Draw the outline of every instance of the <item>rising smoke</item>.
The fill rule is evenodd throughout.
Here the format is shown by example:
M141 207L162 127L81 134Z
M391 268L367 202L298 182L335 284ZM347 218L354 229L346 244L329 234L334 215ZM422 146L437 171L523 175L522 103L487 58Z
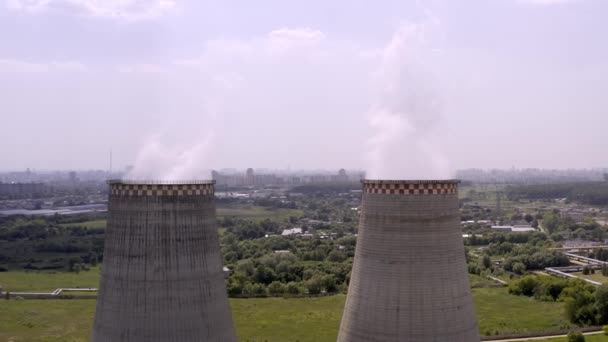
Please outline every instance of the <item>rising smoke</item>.
M161 137L157 135L150 138L139 152L134 165L125 178L131 180L167 181L186 180L203 180L210 179L210 173L208 157L213 136L209 135L198 140L190 144L184 145L167 146Z
M318 159L301 162L313 164L318 161L345 164L346 158L334 152L340 149L323 148L312 143L319 137L319 130L308 129L316 135L297 140L281 132L290 132L289 124L296 121L310 111L339 117L342 113L358 111L363 119L366 110L369 127L373 133L367 142L367 177L385 179L437 179L450 178L446 160L433 138L433 129L440 120L442 102L429 58L435 53L428 41L436 25L432 22L423 24L410 24L399 27L388 44L382 49L364 52L357 48L323 44L325 37L320 31L304 30L277 30L261 41L231 43L213 47L201 59L179 63L189 67L196 66L204 71L192 72L191 77L198 80L173 95L162 96L173 102L189 104L170 111L187 118L188 124L149 138L137 155L133 169L125 177L129 179L149 180L209 179L209 168L224 167L243 159L245 153L250 160L262 160L275 141L285 141L292 144L281 157L277 151L272 152L274 159L295 157L303 151ZM221 149L220 145L229 141L228 134L236 130L255 137L244 145L233 144L217 158L225 158L220 164L211 164L217 160L209 155ZM178 143L171 141L175 135L190 133L202 125L191 124L191 117L201 118L203 114L211 117L199 121L206 127L206 131L194 134ZM230 130L220 130L217 126L220 111L223 120L231 123ZM369 74L373 75L373 87L353 88L352 83L369 84ZM253 134L249 131L266 130L266 126L275 128L271 134ZM340 134L343 127L335 126L330 136ZM195 82L209 83L204 92ZM191 92L191 98L183 99L183 91ZM357 105L339 104L341 98ZM344 121L325 118L324 123ZM254 113L255 120L243 117ZM209 109L208 101L216 104ZM283 114L294 119L285 120ZM376 91L371 97L370 88ZM326 92L334 92L330 98ZM233 140L241 137L231 136Z
M374 133L368 141L368 158L367 179L445 179L451 177L447 160L439 147L434 144L432 133L435 125L439 122L442 109L442 102L436 81L429 65L429 57L437 52L429 46L429 39L434 27L433 23L417 25L413 24L402 25L385 48L379 52L381 64L375 75L376 86L378 93L369 112L369 125Z
M196 116L200 120L179 124L170 128L165 128L163 133L158 133L148 137L143 143L138 153L132 168L124 177L128 180L165 181L204 180L211 179L212 162L215 157L213 145L217 145L217 132L223 130L219 118L219 114L222 110L223 95L209 92L210 99L197 101L191 104Z

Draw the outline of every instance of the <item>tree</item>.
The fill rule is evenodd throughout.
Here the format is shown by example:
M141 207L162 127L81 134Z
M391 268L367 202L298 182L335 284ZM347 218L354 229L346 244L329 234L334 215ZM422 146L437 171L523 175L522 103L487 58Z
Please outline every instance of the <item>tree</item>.
M98 258L96 253L94 252L93 251L90 255L90 262L91 266L97 266L98 262Z
M321 277L319 275L315 275L305 282L305 286L307 289L309 294L313 295L321 293L322 287L323 286Z
M322 277L322 282L323 286L328 293L336 292L337 291L337 287L336 278L333 274L328 274Z
M554 213L546 213L543 217L543 226L550 234L556 232L559 225L559 221L558 216Z
M491 268L491 264L492 265L490 257L488 255L484 255L482 259L482 264L485 269Z
M285 292L285 288L283 284L281 282L277 281L274 281L268 285L268 290L269 294L274 295L279 295L284 293Z
M71 257L68 261L68 268L70 272L74 272L77 264L78 265L79 265L81 261L80 257ZM78 267L78 271L80 270Z
M273 270L263 265L259 265L256 269L253 276L256 282L261 283L267 285L273 282L276 278L276 276Z
M587 266L585 266L582 271L583 275L588 275L592 272L590 272L590 268Z
M244 285L243 291L244 293L252 295L261 295L266 293L266 287L262 284L257 283L253 284L252 283L248 283Z
M286 285L285 290L285 292L289 294L296 295L300 293L301 293L300 286L295 282L290 282Z
M514 273L521 275L526 271L526 265L520 262L517 262L513 264L512 269Z
M228 294L231 295L238 295L243 293L243 285L239 282L230 282L227 287Z
M570 281L570 285L562 291L562 297L564 298L566 315L572 323L590 325L596 324L597 312L595 301L595 297L593 293L596 289L591 285L586 283L581 280L576 279Z
M576 332L572 331L568 333L567 337L567 341L570 342L585 342L585 338L583 334L580 332Z
M327 257L327 261L334 262L341 262L345 260L346 258L346 256L341 251L337 250L334 250L330 252Z
M528 214L527 213L524 217L525 221L529 223L533 222L534 218L532 215Z
M608 265L604 264L602 267L601 272L603 276L608 276Z
M608 284L603 284L596 289L595 296L595 304L597 312L597 316L598 324L604 324L608 323Z

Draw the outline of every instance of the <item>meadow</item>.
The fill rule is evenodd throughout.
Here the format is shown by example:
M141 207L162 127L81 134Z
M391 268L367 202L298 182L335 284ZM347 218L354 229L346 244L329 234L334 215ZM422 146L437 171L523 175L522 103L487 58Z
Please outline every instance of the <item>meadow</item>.
M337 335L345 299L344 294L329 297L311 298L288 298L230 299L238 336L241 341L335 341ZM74 300L2 300L0 306L0 341L87 341L91 331L96 301L91 299ZM488 335L537 331L548 331L560 329L569 326L563 315L563 303L540 302L524 297L509 295L505 287L482 287L472 289L477 312L481 334ZM0 284L13 291L35 291L50 290L60 287L96 287L99 275L99 268L78 274L39 272L12 272L0 273Z
M0 286L4 291L17 292L51 292L58 288L96 288L99 284L101 267L91 267L89 271L82 271L79 273L71 272L49 271L18 271L0 272Z
M273 208L251 205L217 205L217 215L218 219L223 219L224 217L228 217L258 221L266 219L277 220L284 220L292 216L298 217L303 215L303 211L295 209ZM85 227L91 229L106 228L107 220L103 219L95 220L82 222L68 223L61 224L61 226L68 227Z
M585 342L607 342L608 340L608 336L601 334L596 334L592 335L586 335L585 338ZM561 337L557 338L554 338L538 340L530 340L530 342L534 341L535 342L567 342L567 338L565 337Z
M295 209L287 209L279 208L275 209L258 206L221 206L217 205L217 215L218 219L228 217L253 220L254 221L260 221L265 219L278 220L282 221L292 216L298 217L303 215L303 211Z
M107 220L103 219L99 219L101 220L96 220L81 222L71 223L67 223L61 224L61 226L68 227L85 227L91 229L106 228Z

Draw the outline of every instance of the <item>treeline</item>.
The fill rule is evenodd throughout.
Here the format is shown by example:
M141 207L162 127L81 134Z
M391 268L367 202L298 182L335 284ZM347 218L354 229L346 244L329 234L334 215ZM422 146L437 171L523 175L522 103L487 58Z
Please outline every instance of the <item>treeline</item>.
M511 233L494 232L487 230L491 232L482 236L478 234L472 234L464 239L464 244L468 246L484 246L493 243L502 243L506 242L514 244L519 244L531 242L535 244L539 241L546 241L547 237L544 233L535 231L531 232Z
M66 269L71 270L75 269L74 265L89 264L94 259L95 264L103 258L104 228L90 228L83 226L64 226L65 223L75 224L103 217L102 215L79 215L70 217L54 216L49 217L33 218L21 216L3 217L0 221L0 271L17 268L32 269Z
M220 221L220 226L226 228L226 232L235 235L240 240L245 240L263 238L268 234L271 235L280 234L283 229L287 227L285 224L274 220L266 219L258 222L230 217L226 217Z
M337 182L335 183L310 184L293 187L290 191L290 193L301 193L307 195L324 195L350 192L352 190L361 190L362 186L360 182L347 182L341 183Z
M346 290L356 243L355 236L347 236L336 240L324 239L304 239L296 237L274 236L258 239L248 239L239 234L240 228L235 227L232 232L228 229L221 237L222 254L224 258L224 264L232 270L228 280L228 290L231 295L277 295L288 294L292 295L303 294L315 295L323 292L330 293Z
M594 219L587 219L583 222L577 224L571 217L562 217L557 210L554 210L543 213L543 219L542 224L544 229L551 234L551 238L556 241L559 241L565 238L576 238L586 240L592 240L603 241L605 234L604 230Z
M511 186L507 187L506 191L509 198L514 199L525 198L530 199L541 200L545 199L547 200L559 198L566 198L567 200L591 205L604 205L608 204L608 182L586 182L582 183L546 184L519 186Z
M569 259L564 254L547 248L553 246L553 242L547 238L546 234L538 232L531 232L519 234L494 234L488 240L488 245L483 249L481 257L477 262L473 261L469 262L469 273L480 274L486 270L493 273L505 271L517 274L523 274L529 270L539 270L549 267L569 266ZM500 260L500 266L491 264L490 259Z
M538 300L545 301L560 301L565 303L565 310L567 318L573 323L581 325L603 325L608 323L608 284L606 284L596 287L579 279L571 279L567 280L548 276L534 276L530 275L514 281L509 284L509 293L516 295L532 297Z

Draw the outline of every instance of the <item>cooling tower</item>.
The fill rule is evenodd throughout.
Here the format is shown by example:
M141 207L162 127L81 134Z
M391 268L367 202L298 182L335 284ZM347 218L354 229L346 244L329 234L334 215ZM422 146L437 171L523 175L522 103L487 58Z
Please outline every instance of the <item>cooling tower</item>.
M232 319L223 276L215 213L214 182L200 182L157 184L110 181L109 212L102 269L102 274L92 338L94 342L143 341L149 342L188 341L237 341Z
M453 180L437 181L402 181L364 180L361 215L354 261L346 304L338 338L339 342L402 341L433 341L468 342L479 341L478 328L469 284L460 222L457 181Z

